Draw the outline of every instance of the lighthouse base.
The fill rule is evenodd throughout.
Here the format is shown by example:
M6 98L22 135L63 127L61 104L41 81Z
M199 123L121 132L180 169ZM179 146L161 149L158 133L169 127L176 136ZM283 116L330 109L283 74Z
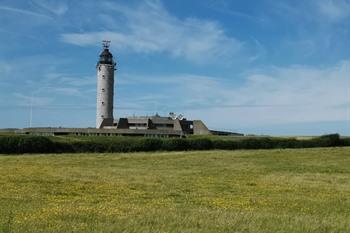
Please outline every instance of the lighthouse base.
M99 129L109 126L113 126L113 118L106 118L99 120L96 124L96 128Z

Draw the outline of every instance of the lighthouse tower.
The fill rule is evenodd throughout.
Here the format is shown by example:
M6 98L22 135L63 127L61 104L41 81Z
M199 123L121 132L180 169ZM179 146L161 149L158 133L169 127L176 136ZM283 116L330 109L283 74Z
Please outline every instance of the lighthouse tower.
M96 117L96 128L102 128L106 126L113 126L113 108L114 86L114 73L116 65L113 59L113 55L109 52L110 41L103 41L103 50L101 54L100 53L100 58L97 64L97 94Z

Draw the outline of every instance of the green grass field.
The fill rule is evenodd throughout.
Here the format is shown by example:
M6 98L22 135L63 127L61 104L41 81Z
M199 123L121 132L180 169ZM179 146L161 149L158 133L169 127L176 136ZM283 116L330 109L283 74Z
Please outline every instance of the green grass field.
M72 154L48 155L0 156L0 232L164 232L257 232L261 233L284 232L316 233L335 232L350 233L350 148L326 148L322 149L235 151L231 151L110 154Z

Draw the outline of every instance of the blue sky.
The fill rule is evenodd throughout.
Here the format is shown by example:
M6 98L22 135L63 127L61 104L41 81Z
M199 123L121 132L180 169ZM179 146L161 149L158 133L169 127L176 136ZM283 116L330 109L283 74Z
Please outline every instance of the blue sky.
M350 0L306 0L302 1L286 0L239 0L235 1L221 0L182 0L106 1L0 0L0 128L11 127L28 127L30 123L30 110L32 105L32 126L94 127L95 121L96 75L95 67L101 48L101 40L106 39L111 40L111 49L118 63L115 92L115 116L166 114L172 111L183 114L189 119L201 119L212 129L237 131L247 133L282 135L312 135L337 132L350 136L349 116L350 94Z

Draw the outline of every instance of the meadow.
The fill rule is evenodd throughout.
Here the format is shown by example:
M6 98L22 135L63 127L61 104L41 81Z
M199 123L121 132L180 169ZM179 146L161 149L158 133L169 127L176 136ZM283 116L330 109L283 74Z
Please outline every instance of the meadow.
M337 148L292 149L282 150L260 150L165 152L70 154L54 154L4 155L0 156L0 232L165 232L258 232L262 233L281 232L306 233L310 232L325 233L343 233L350 232L350 147Z

